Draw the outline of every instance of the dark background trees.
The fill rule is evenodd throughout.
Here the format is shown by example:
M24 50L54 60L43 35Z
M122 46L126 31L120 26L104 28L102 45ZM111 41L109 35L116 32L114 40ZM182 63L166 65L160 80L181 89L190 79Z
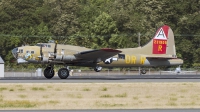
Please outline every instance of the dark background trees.
M166 0L158 1L160 0L24 0L0 0L0 47L0 54L5 61L7 66L11 66L16 67L15 63L11 63L13 59L11 52L12 48L26 44L34 44L38 42L46 42L50 39L55 39L62 43L67 44L78 45L93 48L109 47L113 48L138 47L138 33L141 32L141 44L143 45L149 41L154 34L156 29L165 23L170 26L174 32L176 45L177 55L184 60L184 67L196 67L200 66L200 13L200 1L198 0L189 1L183 0L178 0L174 1Z

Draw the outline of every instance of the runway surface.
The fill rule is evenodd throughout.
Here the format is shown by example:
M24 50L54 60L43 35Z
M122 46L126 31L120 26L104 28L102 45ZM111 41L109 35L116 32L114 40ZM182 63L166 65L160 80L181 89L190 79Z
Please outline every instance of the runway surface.
M116 109L110 110L112 109L109 109L105 110L6 110L8 111L4 110L4 112L199 112L200 110L198 109L129 109L131 110L127 109L129 110L123 109Z
M51 79L47 79L44 77L10 77L0 78L0 83L126 83L145 82L160 82L158 83L167 82L200 82L200 75L90 75L88 76L69 76L68 79L60 79L59 77L55 77ZM36 112L62 112L199 112L200 110L200 109L110 109L106 110L104 109L96 110L92 110L89 109L85 110L4 110L2 111L9 112Z
M8 77L2 78L0 79L0 83L124 83L143 82L200 82L200 75L97 75L91 75L87 76L70 76L66 79L61 79L58 77L54 77L51 79L47 79L44 77Z

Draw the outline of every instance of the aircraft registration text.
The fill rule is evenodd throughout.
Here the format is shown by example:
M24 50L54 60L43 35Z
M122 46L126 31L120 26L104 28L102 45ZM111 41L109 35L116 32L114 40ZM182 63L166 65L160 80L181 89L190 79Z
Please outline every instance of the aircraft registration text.
M135 55L125 55L125 63L128 64L136 64L137 58ZM146 57L140 56L139 64L144 64L146 59Z
M167 40L160 40L154 39L153 42L153 54L166 54L166 50Z

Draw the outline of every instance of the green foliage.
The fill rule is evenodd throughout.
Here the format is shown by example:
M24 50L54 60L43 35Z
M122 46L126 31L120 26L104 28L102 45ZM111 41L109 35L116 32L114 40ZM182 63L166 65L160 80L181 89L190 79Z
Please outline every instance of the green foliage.
M109 89L105 87L104 87L100 90L103 91L107 91Z
M11 101L10 100L6 101L0 102L0 108L12 108L10 107L15 108L30 108L38 106L36 105L37 103L26 100L19 100Z
M91 31L94 32L90 35L92 35L92 39L94 43L93 46L93 48L108 47L112 47L108 45L110 45L109 41L112 37L112 34L114 34L118 33L117 26L116 28L115 20L114 22L110 15L104 12L103 12L94 20L93 24L93 28L92 26Z
M39 42L46 42L51 39L57 40L61 43L68 44L77 45L95 49L105 47L115 48L138 47L138 33L141 32L141 45L146 44L151 39L154 34L156 29L164 24L170 25L174 32L176 41L176 46L177 56L184 59L184 67L198 67L200 62L200 51L199 47L200 43L200 18L199 9L200 1L182 1L178 0L176 1L164 0L160 1L154 0L84 0L26 0L28 1L20 0L1 0L0 3L0 39L1 37L0 46L0 54L3 58L6 65L15 69L18 68L34 68L35 65L19 65L17 66L11 53L11 50L15 47L27 44L33 45Z
M90 88L83 88L83 91L91 91Z
M122 98L127 97L127 93L122 93L124 94L116 94L115 97L117 97Z
M101 95L100 98L112 98L113 96L109 94L103 94L105 95Z
M34 87L32 88L31 89L31 90L36 91L45 91L46 89L42 87Z
M2 88L1 86L0 91L7 90L7 88L3 87Z

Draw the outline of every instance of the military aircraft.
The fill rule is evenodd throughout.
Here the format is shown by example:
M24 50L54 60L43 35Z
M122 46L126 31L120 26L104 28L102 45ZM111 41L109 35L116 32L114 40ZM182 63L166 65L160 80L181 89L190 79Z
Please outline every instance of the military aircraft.
M134 67L139 66L137 67L152 66L154 67L159 66L166 66L179 65L183 64L183 60L178 58L177 59L174 39L174 35L170 27L166 25L159 28L154 36L150 41L150 42L145 45L141 47L134 48L114 49L109 48L95 49L91 49L83 47L77 46L58 44L55 42L43 43L39 43L34 46L23 46L15 48L12 51L13 56L16 58L18 63L27 63L46 64L48 65L44 71L44 75L47 79L51 79L54 75L54 65L63 65L67 67L58 70L58 76L62 79L66 79L69 75L68 66L77 66L94 67L94 70L97 72L101 71L102 67ZM143 69L142 71L143 74L146 73Z

